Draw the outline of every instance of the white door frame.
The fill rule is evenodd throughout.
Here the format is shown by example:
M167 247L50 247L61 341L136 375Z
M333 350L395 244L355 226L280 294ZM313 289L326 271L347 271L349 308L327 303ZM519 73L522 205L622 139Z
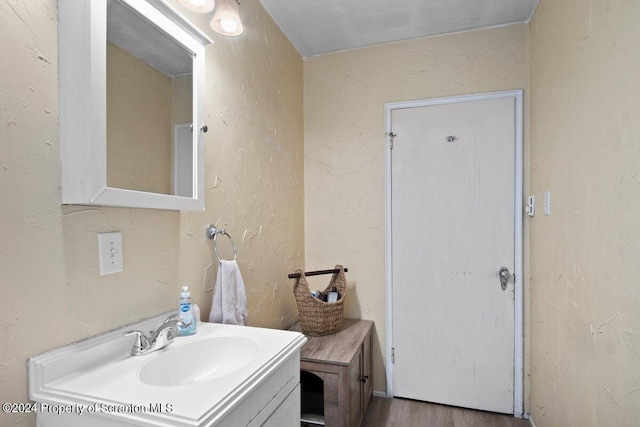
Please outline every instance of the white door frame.
M447 104L503 98L514 98L515 108L515 167L514 171L515 179L515 200L514 219L515 249L514 328L514 416L520 417L524 416L523 399L523 220L523 90L518 90L505 91L409 101L385 103L386 157L386 201L385 224L386 234L385 251L386 279L386 372L387 398L393 397L393 367L391 351L393 340L393 314L392 223L391 150L391 115L393 110Z

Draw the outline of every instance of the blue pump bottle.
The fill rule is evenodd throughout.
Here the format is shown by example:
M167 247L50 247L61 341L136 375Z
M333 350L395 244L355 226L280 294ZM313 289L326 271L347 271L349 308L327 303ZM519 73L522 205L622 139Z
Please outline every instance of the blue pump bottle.
M192 335L196 333L197 319L194 314L194 309L193 305L191 301L190 294L188 286L183 286L182 291L180 295L181 296L179 304L179 312L178 316L179 320L183 322L186 326L179 330L180 335L184 336L188 335Z

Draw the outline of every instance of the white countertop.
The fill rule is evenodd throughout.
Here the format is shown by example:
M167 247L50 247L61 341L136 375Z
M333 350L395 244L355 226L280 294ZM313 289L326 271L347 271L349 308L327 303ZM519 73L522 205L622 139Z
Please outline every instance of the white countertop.
M130 422L148 422L155 425L186 426L209 424L222 417L284 360L303 345L306 339L302 334L289 331L208 323L198 323L198 334L187 337L178 337L167 348L142 356L130 356L133 337L123 337L122 332L132 329L147 330L159 325L164 317L160 316L137 325L132 325L31 358L29 362L30 399L51 404L79 405L71 409L78 411L94 411L108 417L121 419ZM157 386L146 384L138 379L138 372L146 362L168 351L193 341L222 336L240 336L249 338L258 344L257 356L246 365L231 373L211 380L178 386Z

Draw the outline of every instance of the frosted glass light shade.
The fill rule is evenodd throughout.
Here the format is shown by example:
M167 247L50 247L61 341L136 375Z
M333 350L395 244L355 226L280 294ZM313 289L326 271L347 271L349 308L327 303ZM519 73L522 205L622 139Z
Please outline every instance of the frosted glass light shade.
M225 36L238 36L242 34L244 30L239 14L239 3L235 0L218 0L216 6L214 14L210 22L211 28L218 33Z
M179 0L179 3L186 8L193 11L200 13L207 13L213 10L215 6L215 0Z

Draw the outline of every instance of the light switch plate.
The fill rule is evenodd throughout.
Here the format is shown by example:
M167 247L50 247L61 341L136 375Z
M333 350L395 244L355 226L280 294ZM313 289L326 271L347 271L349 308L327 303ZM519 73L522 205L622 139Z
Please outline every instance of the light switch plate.
M550 191L546 191L544 194L544 214L548 216L549 215L551 215L551 207L550 202L551 204L550 195Z
M100 271L100 276L123 271L123 259L122 236L121 232L111 232L109 233L99 233L98 236L99 249Z

